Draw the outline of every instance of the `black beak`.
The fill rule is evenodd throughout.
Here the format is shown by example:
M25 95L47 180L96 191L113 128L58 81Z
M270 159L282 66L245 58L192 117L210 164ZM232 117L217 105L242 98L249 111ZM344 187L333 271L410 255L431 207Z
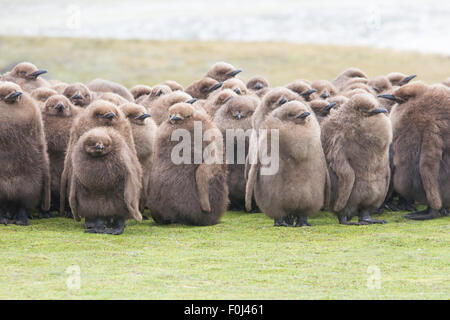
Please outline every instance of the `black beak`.
M338 103L335 102L330 103L327 107L326 105L325 109L327 111L331 110L331 108L332 108Z
M300 94L303 95L301 96L308 97L313 93L314 93L318 91L315 89L310 89L304 93Z
M170 120L175 121L181 120L181 118L179 116L175 115L174 115L170 117Z
M396 102L398 102L398 100L395 96L388 94L381 94L383 95L378 95L377 97L386 99Z
M320 96L324 99L325 99L329 97L329 94L328 93L324 93Z
M57 110L59 111L57 112L62 112L64 108L64 105L61 103L60 103L54 108Z
M305 112L303 113L296 118L300 119L303 119L309 116L310 114L310 112Z
M161 90L155 95L157 96L161 96L163 93L163 91Z
M259 90L263 88L264 87L263 84L259 83L257 83L254 88L256 89L254 90Z
M137 120L143 120L147 118L151 117L151 115L146 113L144 114L141 115L141 116L134 118Z
M83 98L78 92L77 94L72 97L72 99L79 100Z
M239 73L243 71L241 70L235 70L231 72L228 74L230 77L233 77Z
M371 115L375 115L381 113L385 113L389 112L385 109L381 108L377 109L376 109L370 112Z
M35 72L30 74L29 77L36 78L41 75L47 73L47 71L45 70L39 70Z
M241 119L243 116L240 111L239 111L236 116L237 119Z
M241 95L241 90L238 88L236 88L233 90L236 94Z
M410 81L416 77L416 75L411 75L407 77L401 81L402 84L406 84L410 82L408 81Z
M286 103L287 101L287 99L286 98L282 98L279 103L279 105L282 105Z
M223 82L219 82L219 83L210 88L209 91L210 92L214 91L220 88L223 84Z
M104 148L103 144L99 143L97 143L95 147L95 149L99 150L103 150Z
M194 98L189 100L185 103L191 104L195 103L197 100L198 99Z
M12 103L16 101L17 101L18 97L22 95L23 93L19 91L17 91L13 93L4 99L8 103Z
M114 112L110 112L106 114L102 117L109 120L110 120L115 117L116 117L116 114Z

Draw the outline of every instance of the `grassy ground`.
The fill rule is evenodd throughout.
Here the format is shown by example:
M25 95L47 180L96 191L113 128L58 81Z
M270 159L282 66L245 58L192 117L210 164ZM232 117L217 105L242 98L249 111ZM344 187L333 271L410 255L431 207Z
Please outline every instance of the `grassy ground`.
M356 227L338 225L335 217L328 213L320 213L311 222L312 228L274 228L266 215L228 212L218 225L209 227L157 226L151 220L138 224L131 221L124 234L118 237L83 233L82 225L66 219L33 220L29 227L0 226L0 299L95 299L136 299L140 298L163 299L384 299L448 299L450 295L450 250L450 217L424 222L408 221L401 216L405 213L386 213L381 217L388 220L388 224ZM362 48L274 43L211 43L189 42L111 41L94 40L10 38L0 37L0 69L26 59L50 71L50 77L68 81L86 81L98 77L119 81L129 86L139 83L153 84L168 79L174 79L185 85L201 76L215 60L225 60L244 69L243 79L258 74L264 75L276 86L296 78L330 79L348 66L359 66L371 76L388 73L393 70L416 74L427 83L439 82L449 76L450 59L445 57ZM81 289L68 290L66 283L70 276L65 270L74 264L81 269ZM380 271L380 289L368 286L372 281L374 267Z

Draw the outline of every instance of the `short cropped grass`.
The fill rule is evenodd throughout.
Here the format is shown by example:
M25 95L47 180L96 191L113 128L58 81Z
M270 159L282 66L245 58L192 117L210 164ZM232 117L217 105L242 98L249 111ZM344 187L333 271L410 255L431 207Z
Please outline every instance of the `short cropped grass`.
M272 220L260 213L227 212L219 225L207 227L190 227L178 225L158 226L151 220L140 223L130 222L122 236L84 234L82 224L63 218L32 220L29 227L0 226L0 299L317 299L448 299L450 295L450 217L421 222L405 220L402 213L385 212L381 217L389 222L384 225L358 226L341 226L332 214L321 212L310 221L313 227L293 228L274 228ZM366 48L293 44L281 43L181 42L100 40L45 38L0 37L0 68L7 68L24 59L49 70L49 77L69 82L86 81L99 77L121 82L129 87L139 83L152 85L172 78L185 85L201 77L212 63L218 60L225 60L243 69L242 78L247 79L254 75L264 75L275 85L282 85L296 78L317 79L330 79L349 66L359 67L372 76L397 71L412 74L429 83L440 82L449 76L450 61L449 57ZM70 268L73 264L81 270L81 286L79 290L69 289L67 283L71 278Z

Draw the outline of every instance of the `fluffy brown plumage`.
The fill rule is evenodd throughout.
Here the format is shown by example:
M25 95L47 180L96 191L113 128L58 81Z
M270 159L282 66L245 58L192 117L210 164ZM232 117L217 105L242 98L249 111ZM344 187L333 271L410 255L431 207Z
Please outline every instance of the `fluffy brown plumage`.
M314 100L309 103L309 104L317 119L319 124L329 115L331 110L337 105L337 102L331 102L324 100Z
M139 104L140 104L147 108L148 111L151 107L152 107L155 102L163 98L167 95L171 93L172 91L169 86L163 85L157 85L152 88L152 89L150 94L146 95L144 99L139 99Z
M222 137L220 131L204 116L196 112L190 104L180 103L169 108L170 118L158 128L155 144L155 153L150 180L151 184L148 206L154 220L158 223L179 223L191 225L209 225L217 223L227 208L228 191L226 177L226 164L216 164L220 159ZM172 133L178 129L184 129L190 133L191 147L187 152L191 155L191 163L186 163L175 164L171 155L174 147L181 142L171 141ZM202 150L194 150L194 122L202 122L202 135L209 129L218 140L211 141L203 141ZM201 152L208 146L213 149L200 165L193 162L195 152Z
M27 62L23 62L16 65L11 71L4 74L0 77L0 81L9 81L18 84L21 88L23 90L30 93L35 89L41 87L45 87L49 86L49 82L39 77L43 74L47 73L47 71L38 69L34 64Z
M49 163L42 121L41 112L31 97L16 84L11 82L0 82L0 158L2 163L0 167L0 208L6 211L0 215L1 223L14 223L28 226L27 211L34 209L40 204L43 210L50 210L50 180Z
M252 129L251 118L257 106L256 101L248 96L235 96L216 112L214 118L214 122L221 132L224 138L227 139L227 130L229 130L229 134L235 134L233 141L227 141L234 144L234 157L228 159L229 154L226 153L226 149L224 149L225 160L227 164L228 170L227 182L228 184L230 205L233 210L243 210L245 207L245 190L246 186L245 175L245 160L248 154L250 134Z
M213 78L205 77L205 78L195 81L191 84L185 89L185 92L192 96L193 98L202 99L207 99L210 94L220 88L223 84L223 82L219 82Z
M173 91L184 91L184 89L182 85L177 82L173 80L167 80L162 84L167 86Z
M69 201L75 220L80 221L82 217L95 221L95 226L87 231L93 233L121 234L125 227L125 219L143 220L139 208L139 202L141 191L142 170L135 152L130 147L121 134L112 128L100 127L89 130L83 134L73 147L72 168L70 179L71 183ZM110 230L104 228L111 225Z
M332 83L338 90L342 90L347 83L351 80L357 78L362 78L367 80L368 78L366 74L361 70L357 68L348 68L336 77L332 82Z
M140 102L137 100L142 100L143 98L143 97L147 96L152 93L152 89L150 86L144 85L135 85L137 86L133 86L130 90L130 92L133 96L136 103Z
M83 108L88 106L92 101L93 99L93 95L89 89L88 87L81 83L72 83L74 84L67 85L64 90L62 94L68 98L75 106L83 107Z
M125 99L130 102L134 101L134 99L132 95L128 89L122 85L108 80L100 79L96 79L92 81L86 86L92 91L97 92L112 92L117 94L121 96Z
M402 73L398 72L391 72L386 76L389 80L390 81L392 86L402 86L409 83L410 81L416 77L416 75L412 75L408 76Z
M38 105L39 108L42 108L44 103L46 102L48 98L54 95L58 95L58 92L48 87L42 87L34 89L31 93L31 97L35 100Z
M163 96L159 99L158 99L153 102L148 110L151 115L153 120L158 126L169 118L169 114L168 109L173 105L181 102L185 102L185 103L194 101L192 97L188 94L184 92L180 91L175 91L177 92L172 92Z
M238 95L246 95L248 94L248 90L245 84L242 80L236 78L232 78L223 82L221 89L230 89L236 93Z
M236 68L230 64L225 62L217 62L209 69L205 76L216 80L220 82L222 82L226 81L226 80L234 77L242 71L242 70Z
M318 81L314 81L311 85L312 88L317 90L316 94L315 95L323 99L327 99L327 98L336 96L338 94L338 90L330 81L324 80L316 80Z
M308 83L303 80L295 80L285 86L287 88L298 94L303 100L303 101L308 102L312 100L316 97L315 92L317 92L317 90L313 88L312 88L311 84Z
M414 82L396 89L390 97L398 103L392 108L391 115L394 135L393 140L394 190L408 200L417 201L428 205L428 211L410 214L406 217L420 220L438 217L441 209L450 206L450 178L450 157L447 151L450 146L450 90L441 85L429 86L421 82Z
M227 102L233 97L237 96L236 92L235 92L230 89L224 89L226 90L221 90L216 92L209 97L205 102L204 107L208 114L212 117L214 117L215 113Z
M320 210L324 205L328 205L330 189L330 183L324 154L322 149L320 137L320 127L310 108L304 103L297 101L291 101L276 109L266 117L260 127L269 130L278 130L279 136L279 168L276 174L270 175L257 174L254 185L254 193L256 202L263 212L275 220L275 225L289 225L294 222L290 218L297 218L296 227L308 225L307 218ZM258 143L260 148L270 140L260 138ZM251 192L247 196L247 205L251 200Z
M246 85L249 90L256 95L261 98L270 90L270 83L264 77L260 76L256 76L248 80L248 81Z
M392 131L390 121L386 114L387 110L380 108L375 98L368 93L354 95L347 103L331 113L321 125L322 131L322 142L329 169L332 187L331 192L331 209L337 216L341 224L354 224L349 222L353 216L359 216L359 224L384 223L385 221L371 219L370 213L375 212L383 202L387 193L390 179L389 156L389 146L392 140Z

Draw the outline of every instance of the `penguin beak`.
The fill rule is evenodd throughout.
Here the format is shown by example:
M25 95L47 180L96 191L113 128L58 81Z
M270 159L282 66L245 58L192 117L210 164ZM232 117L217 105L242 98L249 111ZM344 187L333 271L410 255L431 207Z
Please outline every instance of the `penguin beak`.
M103 150L104 148L103 144L102 143L98 143L95 145L95 149L98 150Z
M185 103L191 104L195 103L197 100L198 99L194 98L189 100Z
M155 95L157 96L161 96L163 93L163 91L161 90Z
M402 84L406 84L410 82L408 81L410 81L416 77L416 75L411 75L407 77L401 81Z
M16 91L5 98L5 102L10 103L16 102L20 95L21 96L23 93L24 92Z
M388 94L380 94L382 95L378 95L377 97L387 99L395 102L399 102L399 101L395 96Z
M47 71L45 70L39 70L37 71L32 73L27 76L31 78L36 78L43 74L47 73Z
M72 97L73 99L78 100L82 99L83 97L78 93Z
M61 103L59 103L55 108L58 112L62 112L64 108L64 105Z
M235 70L231 72L228 74L230 77L234 77L235 76L241 72L243 71L241 70L237 69L239 70Z
M338 103L335 102L330 103L327 107L326 105L325 109L327 111L331 110L331 108L332 108Z
M237 119L241 119L243 116L240 111L239 111L236 116Z
M296 118L300 119L303 119L309 116L310 114L310 112L305 112L303 113Z
M236 94L241 95L241 90L238 88L236 88L233 90Z
M257 83L254 88L256 89L254 90L259 90L263 88L263 85L261 83Z
M180 119L182 118L177 115L172 115L170 118L171 121L177 121L182 120Z
M287 99L286 98L282 98L279 103L279 105L282 105L286 103L287 101Z
M151 115L146 113L144 114L141 115L141 116L134 118L137 120L143 120L147 118L151 117Z
M110 112L106 114L102 117L109 120L113 120L111 119L117 116L116 115L114 112Z
M381 113L385 113L389 112L385 109L381 108L373 110L369 113L372 115L375 115Z
M219 82L219 83L215 85L209 89L210 92L214 91L220 88L223 84L223 82Z
M326 92L324 93L320 96L324 99L328 98L329 96L330 95Z
M313 93L314 93L318 91L315 89L310 89L304 93L300 94L303 95L301 96L308 97Z

